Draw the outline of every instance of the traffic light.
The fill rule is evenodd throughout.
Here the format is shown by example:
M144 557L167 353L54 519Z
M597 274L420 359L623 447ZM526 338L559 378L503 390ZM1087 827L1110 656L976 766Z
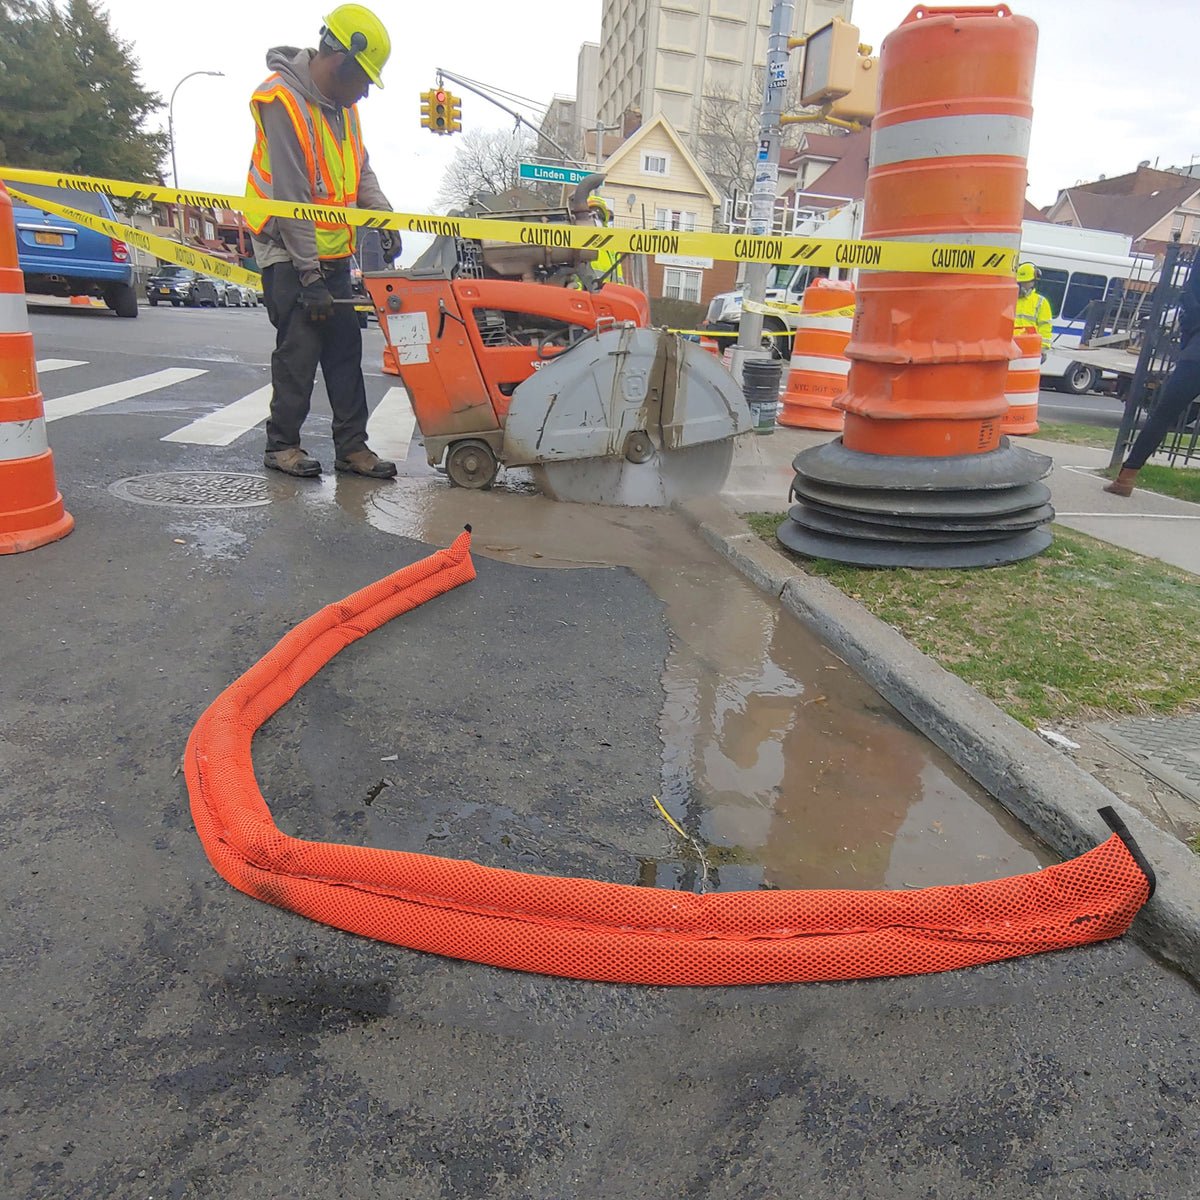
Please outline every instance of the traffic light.
M449 132L448 125L448 113L450 94L443 88L437 88L432 93L433 106L430 127L435 133L442 134Z
M461 101L442 86L421 93L421 125L438 134L449 134L461 131Z

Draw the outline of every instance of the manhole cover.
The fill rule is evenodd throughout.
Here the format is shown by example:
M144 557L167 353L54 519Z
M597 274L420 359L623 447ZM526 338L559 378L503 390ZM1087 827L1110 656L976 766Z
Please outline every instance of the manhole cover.
M1137 718L1111 724L1095 724L1090 727L1104 739L1140 764L1144 769L1183 795L1200 804L1200 713L1176 718Z
M269 504L273 498L267 479L257 475L211 472L168 472L127 478L111 484L109 490L124 499L138 503L183 508L240 508Z

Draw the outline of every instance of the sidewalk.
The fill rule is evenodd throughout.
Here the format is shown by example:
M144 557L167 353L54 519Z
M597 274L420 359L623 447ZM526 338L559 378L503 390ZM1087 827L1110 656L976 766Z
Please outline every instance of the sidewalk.
M1135 927L1146 944L1200 981L1200 861L1183 843L1200 829L1200 718L1140 719L1107 724L1055 726L1071 745L1052 744L1012 719L825 580L805 573L800 563L748 532L740 514L787 511L794 455L837 435L778 427L772 434L740 438L725 488L717 500L684 505L684 510L706 539L757 585L771 592L905 716L1050 846L1065 856L1076 854L1107 836L1096 810L1112 804L1127 822L1159 876L1159 889ZM1107 450L1021 438L1019 443L1054 460L1047 480L1059 524L1200 575L1200 506L1142 490L1125 499L1105 493L1100 473L1111 457Z

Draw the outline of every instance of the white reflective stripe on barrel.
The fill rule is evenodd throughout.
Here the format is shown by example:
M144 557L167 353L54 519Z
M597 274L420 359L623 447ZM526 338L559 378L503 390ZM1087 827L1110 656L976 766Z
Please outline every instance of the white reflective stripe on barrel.
M873 129L869 162L871 168L907 161L962 156L998 156L1022 158L1027 156L1032 122L1027 118L1003 114L965 114L912 120L900 124Z
M823 330L848 333L852 331L853 317L836 317L802 314L798 319L797 332L805 330Z
M871 241L888 242L906 242L995 247L1015 251L1020 249L1021 235L996 232L973 232L956 230L947 232L936 232L932 231L918 234L872 236Z
M20 333L29 332L28 317L24 294L0 293L0 334L7 333Z
M49 448L44 417L38 417L33 419L20 421L0 422L0 462L4 462L33 457L43 453Z
M1029 371L1031 372L1035 371L1040 374L1041 361L1040 356L1035 358L1028 358L1011 360L1009 366L1009 372Z
M793 355L789 367L790 371L803 371L827 374L848 375L851 365L848 360L839 358L812 356L805 355L801 356Z

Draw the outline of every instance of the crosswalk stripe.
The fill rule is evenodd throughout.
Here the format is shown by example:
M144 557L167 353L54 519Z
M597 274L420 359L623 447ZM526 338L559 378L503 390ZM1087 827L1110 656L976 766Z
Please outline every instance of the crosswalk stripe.
M39 374L43 374L58 370L80 366L87 365L86 361L63 359L43 359L36 361L36 368Z
M272 386L268 384L243 397L163 437L162 441L200 445L227 446L264 421L269 413Z
M403 387L393 387L388 390L369 417L367 431L370 448L381 458L402 462L407 459L416 423L407 392Z
M207 373L205 369L167 368L150 374L44 401L45 418L47 422L82 413L185 381Z

